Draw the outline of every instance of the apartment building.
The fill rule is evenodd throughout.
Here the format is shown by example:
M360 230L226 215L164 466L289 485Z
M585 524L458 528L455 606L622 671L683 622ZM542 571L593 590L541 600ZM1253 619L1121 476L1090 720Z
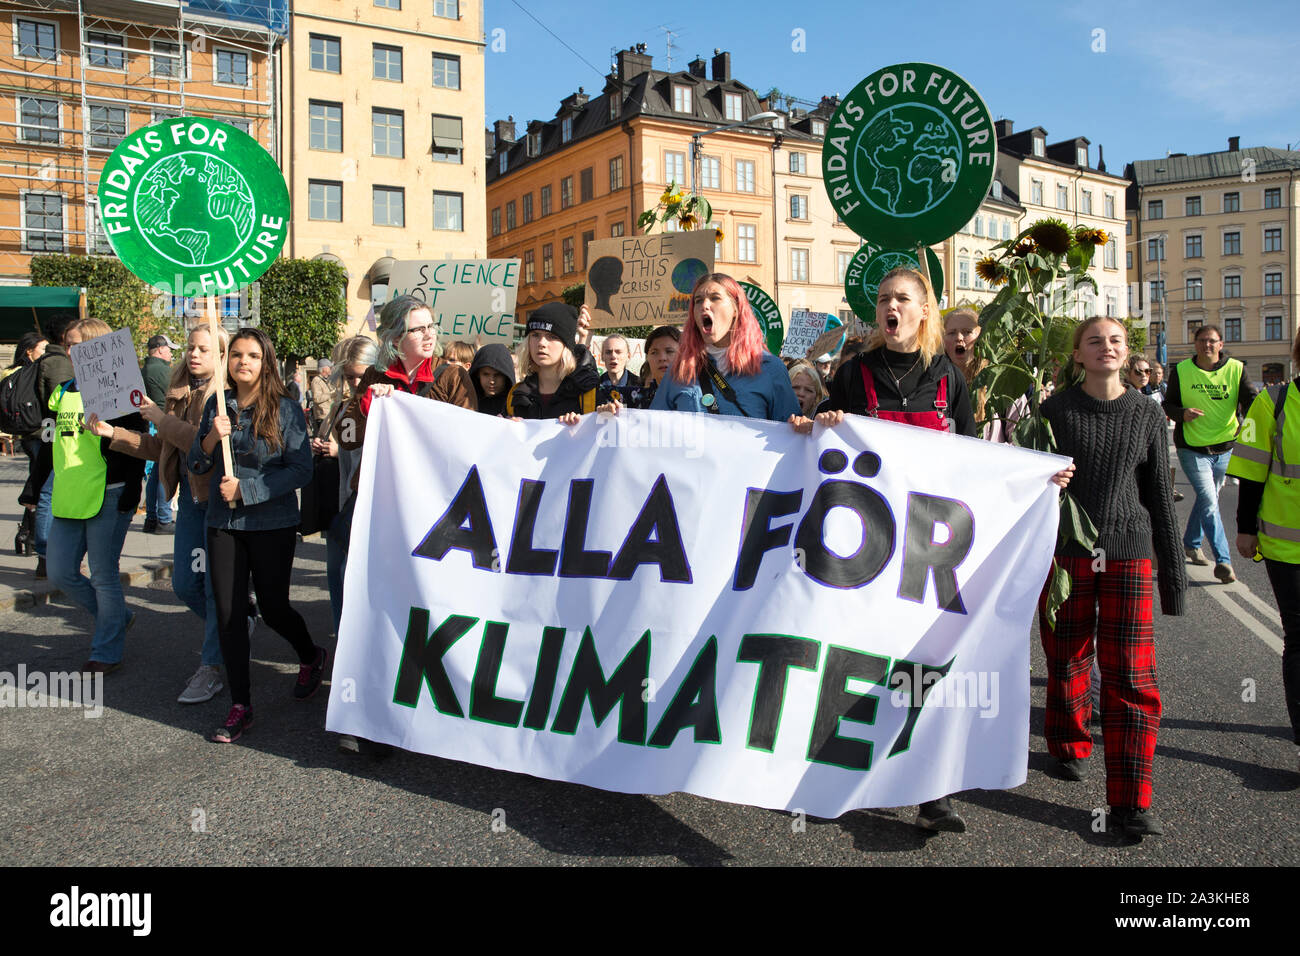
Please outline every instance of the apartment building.
M361 331L368 310L387 301L389 271L394 260L484 257L487 253L484 178L484 78L483 3L479 0L361 0L360 6L340 0L298 0L293 4L291 37L284 52L284 164L292 202L292 227L285 247L287 256L336 260L347 268L348 335Z
M995 178L978 211L960 231L946 243L945 256L941 258L946 280L946 298L949 306L967 306L979 309L991 302L999 289L988 284L976 273L975 264L987 256L1000 255L1002 251L994 248L1000 243L1017 235L1027 224L1025 207L1021 205L1014 189Z
M1149 343L1164 329L1169 363L1193 356L1195 331L1208 323L1220 327L1227 352L1244 362L1254 381L1283 381L1295 374L1289 354L1296 332L1298 266L1295 245L1298 224L1296 179L1300 166L1300 152L1263 147L1241 149L1238 137L1230 137L1225 151L1189 155L1177 152L1161 159L1135 161L1125 170L1132 180L1127 203L1128 250L1140 283L1131 291L1150 319Z

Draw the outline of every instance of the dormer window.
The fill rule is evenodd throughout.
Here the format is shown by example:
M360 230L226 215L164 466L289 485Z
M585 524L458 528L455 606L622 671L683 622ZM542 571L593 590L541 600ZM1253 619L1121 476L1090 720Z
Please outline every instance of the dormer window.
M1000 200L1003 198L1002 191L1002 185L1000 181L995 180L992 185L992 195L994 199Z
M573 131L573 120L571 116L565 116L561 122L561 136L563 144L572 141Z
M813 136L824 137L826 130L826 123L822 120L814 119L811 123L811 132Z
M674 84L672 88L673 90L673 108L675 112L692 113L692 91L690 86Z
M535 157L541 154L541 131L528 133L527 147L529 157Z
M502 152L499 157L499 174L503 175L507 172L508 160L508 155L506 152Z
M724 115L727 120L732 121L743 121L742 108L742 98L740 94L734 93L724 93Z
M612 92L609 97L609 120L614 121L619 117L621 110L620 96Z
M1032 148L1033 154L1038 157L1043 157L1045 154L1045 149L1043 137L1033 136Z
M1081 167L1088 167L1088 149L1084 146L1077 147L1077 165Z

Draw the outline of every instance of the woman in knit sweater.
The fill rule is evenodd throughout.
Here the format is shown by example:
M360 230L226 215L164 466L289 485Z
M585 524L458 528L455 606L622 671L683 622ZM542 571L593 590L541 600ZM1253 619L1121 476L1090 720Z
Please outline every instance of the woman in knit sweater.
M1057 550L1056 561L1071 576L1071 594L1057 612L1055 628L1049 624L1040 598L1040 630L1049 669L1045 731L1049 749L1065 779L1082 780L1085 760L1091 754L1089 676L1092 665L1094 633L1102 678L1102 728L1111 823L1132 835L1161 835L1163 828L1150 809L1152 764L1161 709L1154 659L1151 565L1152 540L1159 559L1159 589L1163 614L1182 615L1187 585L1169 475L1164 422L1152 401L1120 380L1128 352L1125 326L1098 316L1081 323L1074 335L1074 363L1084 376L1082 383L1059 392L1042 404L1042 413L1051 425L1059 453L1073 457L1077 470L1069 488L1099 531L1095 551L1071 544Z

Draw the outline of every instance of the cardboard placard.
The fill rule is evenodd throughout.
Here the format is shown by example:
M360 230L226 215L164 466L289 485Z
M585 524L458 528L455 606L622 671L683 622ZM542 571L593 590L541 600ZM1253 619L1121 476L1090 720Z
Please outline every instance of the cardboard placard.
M713 271L716 246L714 229L697 231L671 232L597 240L589 243L585 303L590 310L592 329L614 327L652 325L682 325L687 318L690 292L698 278Z
M801 309L791 311L787 332L780 356L803 359L808 355L808 351L819 339L823 334L842 325L842 321L838 316Z
M85 415L93 414L106 421L130 414L138 409L145 396L145 388L130 329L125 327L107 335L103 335L73 346L70 351L77 386L81 393Z
M440 344L448 341L461 340L478 345L499 342L510 346L513 340L520 259L455 260L454 259L396 261L392 268L389 281L389 299L402 295L411 295L427 303L438 326Z

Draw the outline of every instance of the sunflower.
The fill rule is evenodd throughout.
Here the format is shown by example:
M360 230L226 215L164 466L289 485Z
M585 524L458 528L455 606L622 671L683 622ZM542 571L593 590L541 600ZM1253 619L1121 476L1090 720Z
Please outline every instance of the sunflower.
M1066 223L1058 219L1045 219L1034 224L1030 231L1030 236L1043 251L1050 254L1063 255L1069 250L1073 237L1069 227Z
M1106 232L1102 229L1086 227L1081 227L1075 231L1075 240L1079 245L1103 246L1107 243L1109 238Z
M725 233L720 229L715 229L716 237L714 242L720 243L724 241L725 237Z
M986 256L977 262L975 268L976 273L980 278L994 286L1005 284L1007 277L1004 270L993 256Z
M660 200L660 204L667 204L673 201L673 193L671 187L661 195Z
M1011 250L1010 255L1015 257L1022 258L1035 251L1037 247L1032 238L1026 238L1021 241Z
M679 222L681 229L686 230L694 229L697 222L696 217L692 214L687 213L679 218Z

